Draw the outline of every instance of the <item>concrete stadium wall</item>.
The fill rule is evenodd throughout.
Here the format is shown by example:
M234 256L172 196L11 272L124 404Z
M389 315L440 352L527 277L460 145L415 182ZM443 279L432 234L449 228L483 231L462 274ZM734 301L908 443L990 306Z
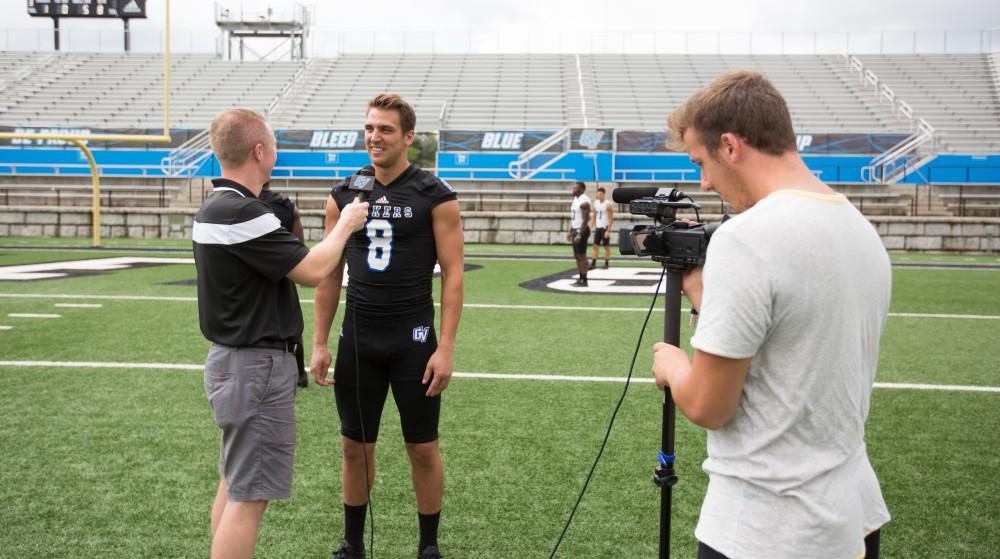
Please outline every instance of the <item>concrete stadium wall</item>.
M868 219L874 224L887 248L893 250L929 251L1000 252L1000 218L986 217L928 217L872 216ZM570 219L562 212L463 212L463 221L466 243L527 244L565 244ZM89 207L12 206L0 208L0 236L31 237L91 237L91 215ZM152 208L101 208L101 238L190 238L193 221L197 210L185 208L166 209ZM318 240L323 236L324 214L322 210L304 210L302 217L307 240ZM618 218L615 227L648 222ZM708 222L717 221L719 216L705 216ZM617 233L612 233L612 243L617 243Z

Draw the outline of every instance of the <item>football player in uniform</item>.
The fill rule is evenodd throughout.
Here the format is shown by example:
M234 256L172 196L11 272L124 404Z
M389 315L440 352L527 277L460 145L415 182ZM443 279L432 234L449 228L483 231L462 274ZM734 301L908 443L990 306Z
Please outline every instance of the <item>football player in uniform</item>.
M575 287L587 287L587 274L588 268L586 256L590 233L590 225L591 202L585 192L586 186L581 182L576 182L572 188L573 201L571 205L571 229L567 239L572 245L578 273L578 280L571 285Z
M444 472L438 446L438 428L442 391L448 386L452 373L453 354L463 298L463 236L456 194L445 182L409 163L406 152L413 141L416 117L413 108L396 94L381 94L369 101L365 124L365 144L375 172L375 186L366 198L370 205L367 225L350 238L345 256L348 279L344 320L339 339L333 381L326 377L332 358L327 346L331 324L336 313L342 282L343 266L334 271L317 289L315 297L315 323L311 369L317 385L333 384L337 410L341 424L343 494L345 514L345 533L334 558L364 557L364 525L368 499L375 472L375 448L383 406L390 387L398 409L416 498L420 535L418 558L438 558L437 534L443 494ZM357 197L348 180L332 189L326 212L326 231L332 231L343 208ZM440 264L442 278L440 331L435 329L432 283L435 264Z
M610 235L613 225L614 208L612 203L606 199L606 191L604 187L597 188L597 200L594 204L594 211L590 219L591 226L594 231L594 239L592 260L590 264L590 269L596 268L600 245L604 247L604 269L609 269L610 251Z

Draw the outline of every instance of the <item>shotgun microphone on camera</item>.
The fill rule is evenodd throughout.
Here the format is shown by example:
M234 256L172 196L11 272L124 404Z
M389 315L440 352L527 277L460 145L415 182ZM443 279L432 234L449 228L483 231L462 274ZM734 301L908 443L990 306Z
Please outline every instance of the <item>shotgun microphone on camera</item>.
M678 201L687 197L685 193L676 189L672 188L649 186L641 187L619 187L612 191L612 200L617 203L626 204L636 199L658 197L665 198L669 201Z

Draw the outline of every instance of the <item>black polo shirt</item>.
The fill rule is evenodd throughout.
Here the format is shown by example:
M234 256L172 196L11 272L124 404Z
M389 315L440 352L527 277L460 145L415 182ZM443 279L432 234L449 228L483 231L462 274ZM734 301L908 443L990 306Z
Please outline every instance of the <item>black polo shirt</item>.
M195 218L192 234L197 280L200 325L203 335L213 342L228 346L247 347L293 340L302 335L303 319L295 285L286 276L310 251L305 245L284 228L268 206L242 185L226 179L214 179L214 192L207 197Z

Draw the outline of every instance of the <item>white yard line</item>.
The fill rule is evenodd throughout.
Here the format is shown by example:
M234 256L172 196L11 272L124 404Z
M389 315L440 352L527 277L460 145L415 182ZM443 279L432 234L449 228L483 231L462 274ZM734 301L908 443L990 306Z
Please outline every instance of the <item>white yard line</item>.
M923 390L955 391L964 392L987 392L1000 393L1000 387L976 386L950 385L921 384L919 383L885 383L877 382L873 385L877 388Z
M62 308L102 308L104 305L100 304L74 303L56 303L53 307Z
M31 313L9 313L6 315L10 318L35 318L52 319L61 318L61 315L57 314Z
M165 296L67 294L14 293L0 293L0 298L61 299L98 300L178 302L197 302L197 297ZM632 312L643 313L648 311L648 307L608 307L586 306L533 305L464 303L463 308L470 309L474 308L485 309L573 311L594 312ZM979 320L1000 320L1000 315L945 314L925 313L889 313L889 317L904 318L962 319ZM303 299L300 303L307 304L313 304L313 300ZM663 312L663 307L659 305L653 310L657 312ZM440 306L438 302L434 306ZM681 309L685 312L689 309ZM340 303L345 304L342 299Z
M203 371L203 365L199 364L138 363L122 362L83 362L61 361L0 361L0 367L17 367L119 369L176 370ZM622 376L556 375L546 374L520 374L498 373L455 372L453 376L461 378L570 382L606 382L622 383L627 379ZM975 392L1000 393L1000 387L901 383L892 383L876 382L874 387L890 389L929 390L952 392ZM632 382L647 384L653 382L653 378L643 377L633 377Z
M923 313L889 313L890 317L912 318L963 319L992 320L1000 320L1000 316L986 315L943 314Z
M0 293L0 297L15 298L65 299L98 300L144 301L179 302L197 302L197 297L144 296L138 295L111 295L89 294L41 294L19 293Z

